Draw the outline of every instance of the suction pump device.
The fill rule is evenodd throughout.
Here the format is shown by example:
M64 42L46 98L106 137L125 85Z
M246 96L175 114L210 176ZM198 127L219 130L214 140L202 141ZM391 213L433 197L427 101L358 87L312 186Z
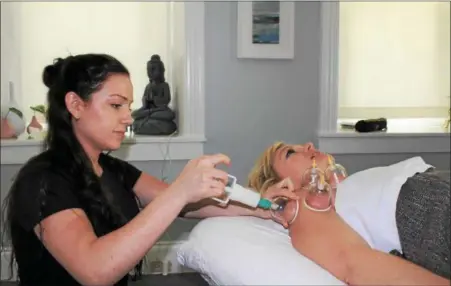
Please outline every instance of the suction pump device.
M261 197L260 193L242 186L238 184L236 178L230 175L228 177L228 182L225 189L225 198L211 198L223 205L227 205L231 201L236 201L251 207L269 210L272 217L281 223L284 221L284 216L292 216L287 219L289 226L296 219L299 209L299 204L297 200L291 200L284 197L275 197L272 201ZM294 207L289 211L285 211L289 201L293 201Z
M265 198L261 197L260 193L242 186L237 183L236 177L228 175L228 181L225 190L225 198L211 198L223 205L227 205L231 201L236 201L251 207L255 208L259 208L267 210L276 210L280 208L280 206L273 202Z

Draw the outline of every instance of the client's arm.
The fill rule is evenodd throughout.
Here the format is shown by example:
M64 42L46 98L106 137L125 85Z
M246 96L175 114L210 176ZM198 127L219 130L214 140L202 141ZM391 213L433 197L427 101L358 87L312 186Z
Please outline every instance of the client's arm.
M450 281L436 275L421 267L395 256L374 250L348 225L332 210L327 212L313 212L304 207L300 199L300 212L296 220L290 227L290 235L294 248L342 281L351 285L450 285ZM291 208L287 208L287 217Z
M345 260L348 266L348 280L351 285L439 285L450 285L450 280L439 276L421 267L406 260L390 254L385 253L369 248L356 248L346 250Z
M316 263L320 266L328 271L338 279L344 282L348 283L348 279L349 267L345 260L347 252L345 250L354 248L369 248L368 244L355 232L351 228L349 232L346 224L334 211L322 212L312 212L304 206L302 199L299 202L299 214L294 222L289 228L291 240L293 247L303 255ZM292 211L288 205L285 212ZM287 213L287 218L292 216Z

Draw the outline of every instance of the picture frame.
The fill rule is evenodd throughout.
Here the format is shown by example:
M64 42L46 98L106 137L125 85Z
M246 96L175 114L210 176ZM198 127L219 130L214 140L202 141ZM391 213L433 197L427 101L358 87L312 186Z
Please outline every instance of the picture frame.
M237 58L267 59L294 59L294 44L295 2L281 1L247 1L245 2L237 2Z

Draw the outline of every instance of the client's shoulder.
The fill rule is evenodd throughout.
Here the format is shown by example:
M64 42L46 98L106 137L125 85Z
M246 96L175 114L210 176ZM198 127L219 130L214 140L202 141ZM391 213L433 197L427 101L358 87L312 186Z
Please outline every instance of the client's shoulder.
M412 157L409 157L402 160L394 163L389 166L392 168L400 168L411 167L420 166L422 167L427 166L431 167L431 165L427 164L424 159L420 156L416 156Z
M432 165L426 163L422 157L418 156L413 156L415 157L410 157L408 158L395 163L389 166L390 170L391 173L395 174L400 177L405 178L412 176L417 173L422 173L429 169L433 167Z

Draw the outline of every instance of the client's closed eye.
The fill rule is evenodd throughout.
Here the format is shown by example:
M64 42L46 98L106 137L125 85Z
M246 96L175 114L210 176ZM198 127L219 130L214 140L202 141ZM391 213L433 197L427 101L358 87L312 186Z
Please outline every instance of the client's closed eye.
M295 154L295 150L293 149L288 149L286 154L286 158L290 158L288 157L293 154L294 152Z

